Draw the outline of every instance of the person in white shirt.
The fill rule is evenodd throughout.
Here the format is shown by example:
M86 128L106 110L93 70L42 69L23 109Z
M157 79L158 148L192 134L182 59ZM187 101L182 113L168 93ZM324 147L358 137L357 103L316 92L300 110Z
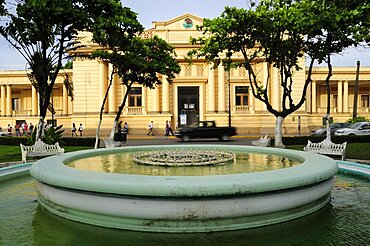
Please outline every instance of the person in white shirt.
M148 135L152 134L150 135L154 136L154 124L152 120L148 125L148 130L147 135Z

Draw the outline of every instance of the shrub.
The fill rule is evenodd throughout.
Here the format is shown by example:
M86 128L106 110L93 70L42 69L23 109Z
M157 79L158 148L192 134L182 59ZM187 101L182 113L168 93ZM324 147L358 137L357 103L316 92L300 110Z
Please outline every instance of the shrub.
M62 139L63 132L66 130L62 129L63 125L60 125L60 126L53 128L55 127L50 127L46 129L45 130L43 138L42 136L42 141L47 144L55 144L56 142L60 142L61 137ZM36 131L33 131L32 135L28 138L28 140L27 144L30 145L34 144L36 140ZM37 126L34 127L37 129Z
M348 119L347 122L349 123L353 123L351 124L358 122L366 122L370 120L365 117L359 116L360 117L352 118Z

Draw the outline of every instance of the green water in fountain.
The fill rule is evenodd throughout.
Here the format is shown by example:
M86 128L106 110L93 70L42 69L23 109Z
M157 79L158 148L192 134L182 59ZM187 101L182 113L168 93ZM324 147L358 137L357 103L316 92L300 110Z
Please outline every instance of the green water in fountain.
M34 179L30 177L20 178L10 182L0 183L0 245L78 245L82 246L87 245L91 246L98 245L172 245L212 246L265 245L351 245L369 245L370 225L370 212L369 208L370 194L370 181L363 179L359 179L344 175L338 175L332 194L332 200L327 206L312 214L292 221L270 226L245 230L209 233L181 234L148 233L119 230L92 226L71 221L54 215L42 209L37 202L37 196L34 186Z
M110 173L118 173L163 176L190 176L213 175L220 175L257 172L292 167L301 163L299 160L292 157L287 158L282 156L258 153L235 152L236 157L234 162L220 165L189 167L176 167L156 166L136 164L133 160L133 152L123 152L121 153L107 154L103 155L83 158L66 163L66 165L77 169Z

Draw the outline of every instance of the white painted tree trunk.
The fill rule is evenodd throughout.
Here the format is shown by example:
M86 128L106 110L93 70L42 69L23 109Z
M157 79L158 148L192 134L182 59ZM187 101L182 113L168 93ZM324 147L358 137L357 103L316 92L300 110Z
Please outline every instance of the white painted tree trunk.
M282 126L284 119L283 117L279 116L277 117L276 118L275 135L275 141L274 146L278 148L285 148L282 141Z
M96 132L96 139L94 149L97 149L98 147L99 138L100 134L100 129L102 121L103 120L99 119L98 126Z
M109 139L112 140L114 139L114 135L116 128L118 124L118 122L116 119L113 124L113 126L110 134Z
M44 135L44 119L41 117L40 116L39 122L37 126L37 129L35 141L37 141L37 140L42 138Z
M328 115L325 115L326 121L326 129L327 133L326 131L327 134L326 139L329 141L331 141L331 137L330 124L330 115L326 114Z

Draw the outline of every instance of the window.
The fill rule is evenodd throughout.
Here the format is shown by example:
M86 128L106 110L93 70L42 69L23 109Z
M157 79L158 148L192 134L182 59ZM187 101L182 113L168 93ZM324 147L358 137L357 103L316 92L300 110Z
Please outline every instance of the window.
M333 95L333 102L331 103L333 103L332 107L335 108L339 107L338 106L338 96L337 95Z
M20 102L19 98L12 98L12 110L16 111L19 110L20 110Z
M132 87L129 93L129 107L141 107L142 105L142 88L140 87Z
M361 107L364 108L368 108L369 106L369 95L361 95Z
M248 90L249 90L248 86L236 86L235 89L235 100L236 106L248 106Z

